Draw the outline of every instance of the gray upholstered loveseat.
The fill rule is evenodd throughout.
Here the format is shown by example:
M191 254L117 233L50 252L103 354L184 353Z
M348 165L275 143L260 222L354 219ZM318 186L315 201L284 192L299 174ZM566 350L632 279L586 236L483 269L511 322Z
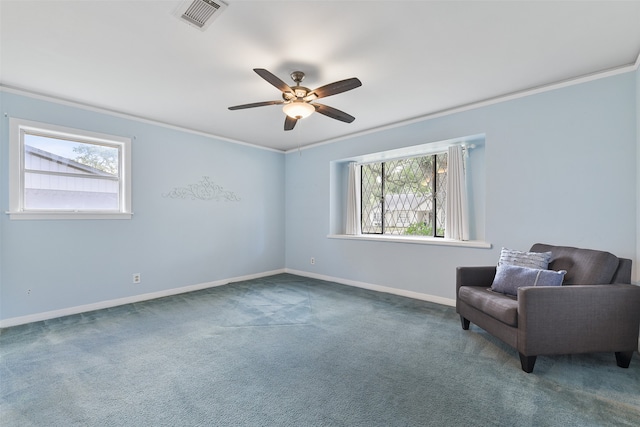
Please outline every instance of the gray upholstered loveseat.
M640 286L631 285L631 260L619 258L608 252L542 244L534 244L530 252L552 252L548 270L566 270L563 286L520 287L516 298L489 290L496 274L496 267L458 267L456 281L456 309L460 316L463 329L468 330L470 321L519 351L522 368L525 372L532 372L537 356L546 355L603 352L615 352L618 366L625 368L629 366L634 351L638 349L640 318Z

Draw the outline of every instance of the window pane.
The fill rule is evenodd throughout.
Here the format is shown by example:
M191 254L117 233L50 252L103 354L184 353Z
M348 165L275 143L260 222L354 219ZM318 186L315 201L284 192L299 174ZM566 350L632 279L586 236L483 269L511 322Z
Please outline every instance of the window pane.
M418 157L392 161L385 164L385 193L384 198L385 220L385 234L426 234L426 224L429 220L429 212L431 204L431 194L428 175L432 169L431 164L431 157Z
M379 233L397 235L444 236L446 200L446 183L447 153L408 158L379 163L363 165L361 170L362 176L362 233Z
M79 142L31 134L25 134L24 138L25 162L25 169L98 175L108 174L116 177L119 172L119 148Z
M443 237L445 229L446 209L446 190L447 168L447 153L436 155L436 165L437 169L435 194L436 204L436 236Z
M25 173L25 182L24 201L25 209L32 210L115 210L119 210L119 186L118 181L103 179L96 179L35 173Z
M24 209L29 210L111 211L119 211L120 187L118 176L120 154L118 147L100 145L25 133L24 138Z
M361 180L362 184L361 193L361 225L363 233L382 233L382 207L381 203L382 197L382 163L370 164L361 166Z

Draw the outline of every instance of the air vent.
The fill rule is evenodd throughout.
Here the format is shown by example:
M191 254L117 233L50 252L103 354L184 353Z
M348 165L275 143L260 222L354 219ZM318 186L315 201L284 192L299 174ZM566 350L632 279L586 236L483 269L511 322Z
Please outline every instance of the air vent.
M192 26L203 31L222 13L227 6L228 5L218 0L184 0L176 11L175 14L178 18Z

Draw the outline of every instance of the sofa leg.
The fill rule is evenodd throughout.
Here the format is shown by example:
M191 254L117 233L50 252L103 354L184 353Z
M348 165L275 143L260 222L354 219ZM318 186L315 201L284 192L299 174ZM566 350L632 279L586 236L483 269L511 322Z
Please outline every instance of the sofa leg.
M629 351L625 352L615 352L616 360L618 366L622 368L628 368L632 359L633 351Z
M464 330L468 330L470 326L470 321L466 319L461 315L460 314L460 318L463 331Z
M527 373L531 373L533 371L537 356L526 356L521 353L519 353L521 364L522 370Z

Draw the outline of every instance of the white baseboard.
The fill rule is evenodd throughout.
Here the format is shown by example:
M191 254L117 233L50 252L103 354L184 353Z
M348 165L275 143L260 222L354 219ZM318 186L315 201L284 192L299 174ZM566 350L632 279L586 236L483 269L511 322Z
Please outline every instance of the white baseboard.
M346 279L298 270L286 269L281 269L199 284L138 295L79 306L0 320L0 329L40 321L93 311L127 304L140 302L220 286L235 282L271 276L276 274L287 273L322 280L329 281L346 285L416 299L448 306L455 307L455 300L426 294ZM638 342L638 351L640 354L640 336Z
M377 285L346 279L298 270L290 269L285 269L284 272L301 276L322 280L329 281L370 290L402 296L435 303L448 306L455 307L455 300L431 295ZM639 335L638 344L638 352L640 355L640 337Z
M286 273L322 280L334 282L350 286L386 293L435 303L448 306L455 307L455 300L453 299L405 290L378 285L336 277L318 274L305 271L290 269L285 269Z
M161 291L136 295L128 297L105 301L62 309L0 320L0 329L40 321L98 310L128 304L140 302L210 288L224 285L235 282L254 279L284 273L284 269L270 271L225 279Z

